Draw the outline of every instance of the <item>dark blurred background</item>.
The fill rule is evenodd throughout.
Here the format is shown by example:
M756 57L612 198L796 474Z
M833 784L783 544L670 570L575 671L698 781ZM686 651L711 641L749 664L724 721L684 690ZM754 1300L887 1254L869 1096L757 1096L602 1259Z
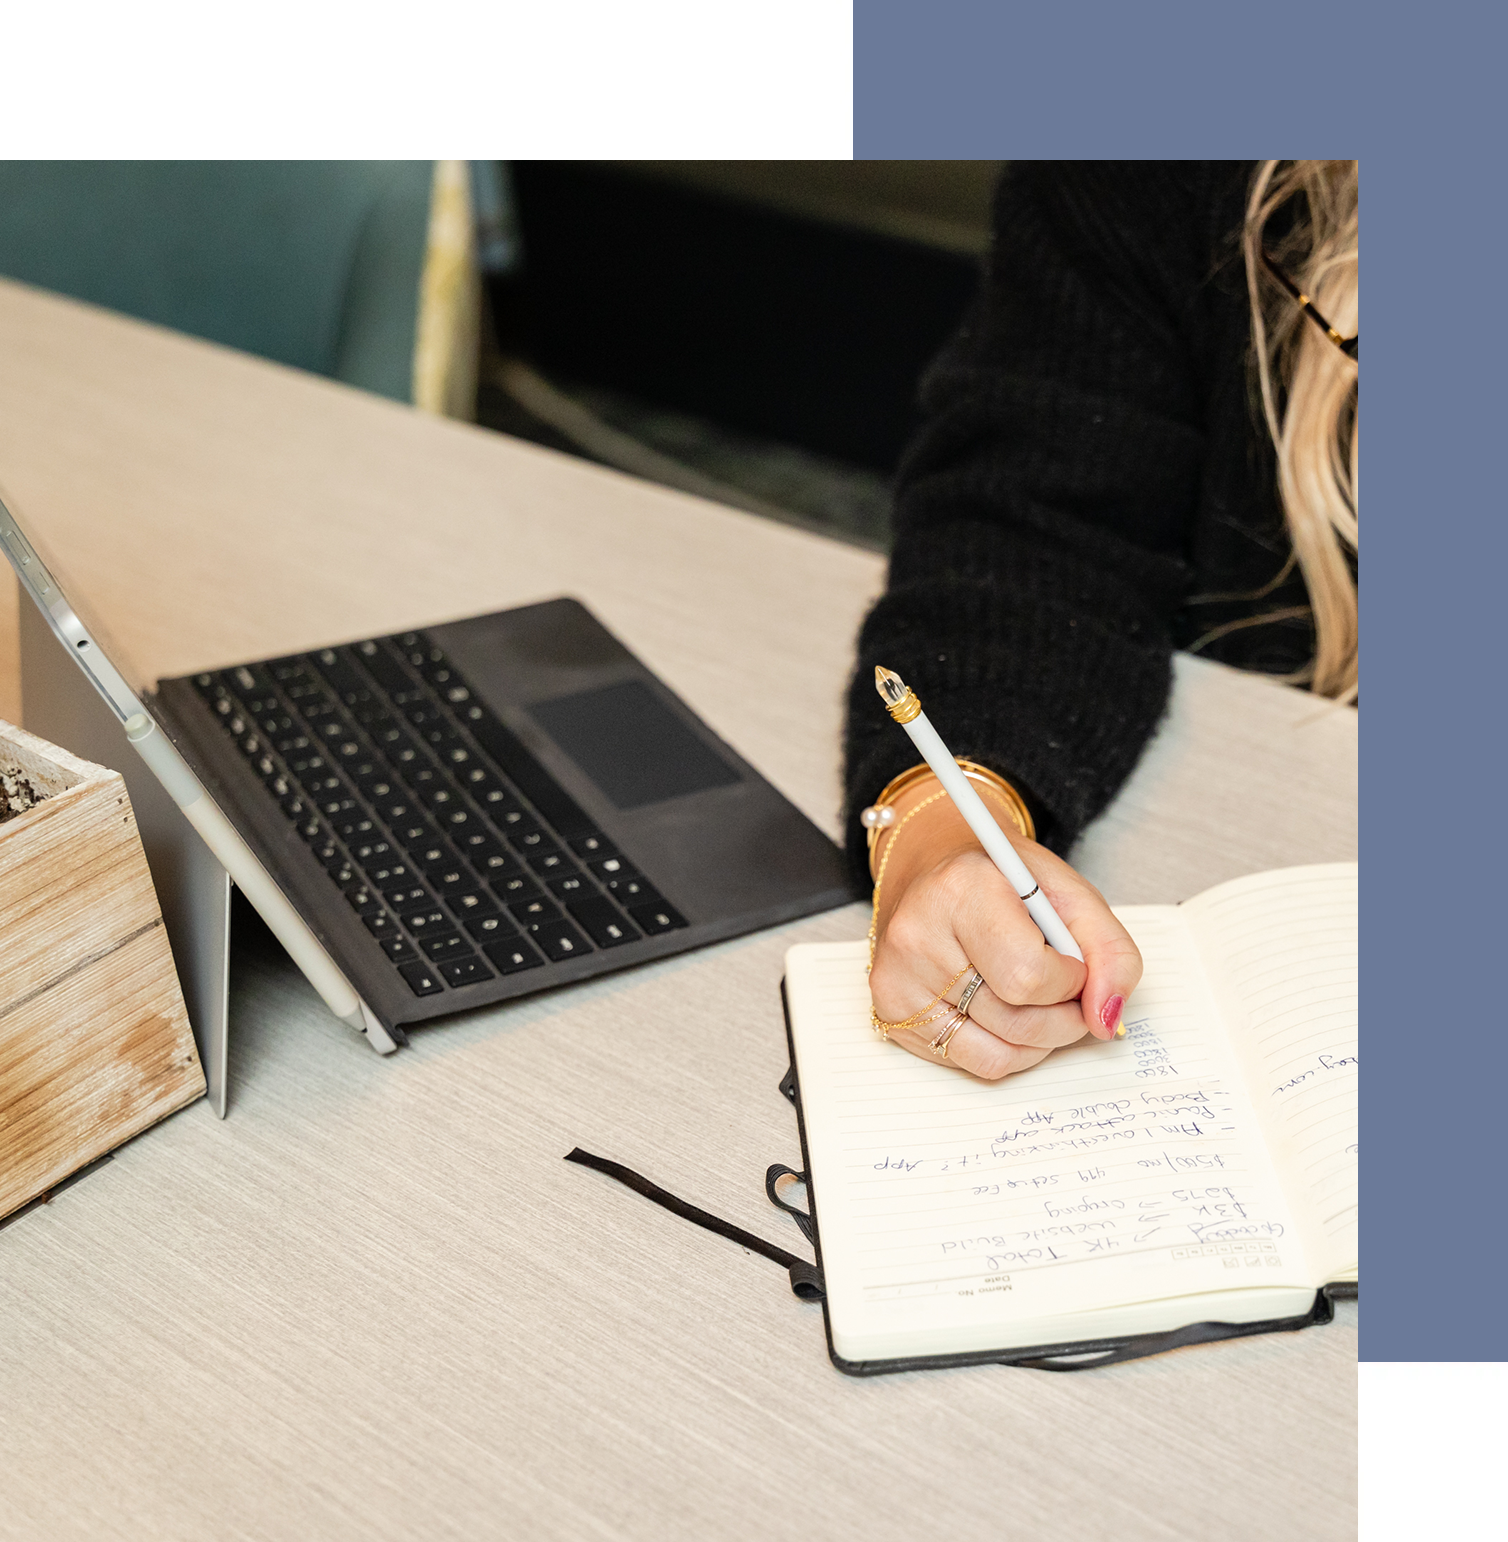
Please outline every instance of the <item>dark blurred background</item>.
M887 480L909 435L919 374L963 316L988 242L990 200L999 162L521 162L506 167L516 244L485 278L498 355L483 364L478 420L881 549L886 544ZM498 357L528 366L498 368Z

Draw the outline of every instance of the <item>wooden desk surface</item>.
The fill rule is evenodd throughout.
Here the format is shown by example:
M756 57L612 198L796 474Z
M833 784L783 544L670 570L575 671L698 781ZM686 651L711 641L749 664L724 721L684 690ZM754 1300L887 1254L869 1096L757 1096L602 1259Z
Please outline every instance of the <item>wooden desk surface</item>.
M1340 1538L1355 1535L1355 1309L1296 1337L1238 1341L1069 1377L992 1368L851 1381L827 1364L818 1309L795 1301L779 1269L560 1159L575 1143L628 1163L696 1202L797 1251L800 1239L762 1196L764 1166L798 1158L794 1117L775 1089L785 1061L776 985L786 945L863 934L864 911L848 910L428 1029L388 1062L326 1018L301 977L252 937L234 982L230 1119L191 1106L0 1236L0 1536L30 1539L628 1537L1000 1538ZM0 283L0 483L76 589L148 678L573 592L820 824L837 833L839 712L853 634L883 575L875 557L331 384ZM1117 805L1083 840L1078 862L1115 901L1164 901L1263 866L1354 857L1356 718L1281 687L1185 659L1169 720ZM753 665L782 686L769 702L745 698Z

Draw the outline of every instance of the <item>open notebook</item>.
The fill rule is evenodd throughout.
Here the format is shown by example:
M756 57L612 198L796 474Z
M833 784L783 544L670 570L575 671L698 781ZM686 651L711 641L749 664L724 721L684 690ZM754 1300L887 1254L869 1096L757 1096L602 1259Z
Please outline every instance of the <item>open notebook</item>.
M786 958L787 1009L833 1361L856 1373L1106 1346L1195 1324L1228 1324L1231 1333L1329 1320L1325 1288L1357 1280L1357 866L1342 864L1280 870L1222 884L1179 906L1116 907L1145 957L1145 976L1124 1011L1127 1038L1060 1049L1032 1070L990 1085L882 1042L871 1032L864 942L793 946Z

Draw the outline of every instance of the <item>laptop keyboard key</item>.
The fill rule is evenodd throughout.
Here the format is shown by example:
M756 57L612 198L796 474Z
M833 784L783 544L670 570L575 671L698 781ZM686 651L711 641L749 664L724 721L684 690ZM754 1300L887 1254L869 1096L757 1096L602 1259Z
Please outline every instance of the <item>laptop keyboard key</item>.
M433 817L443 824L452 811L462 806L459 793L443 781L433 781L416 786L415 792ZM441 774L435 771L434 775L437 779Z
M438 961L457 956L468 956L472 951L472 943L458 931L424 938L421 945L425 954Z
M449 791L448 786L443 776L428 757L416 751L407 762L396 756L403 768L403 776L409 787L422 799L437 791Z
M589 953L592 947L577 929L568 922L562 919L538 922L528 927L529 936L550 960L557 962Z
M527 941L521 938L515 938L489 944L482 948L485 956L501 974L507 975L542 965L545 961L538 951Z
M624 944L638 939L640 933L617 909L610 901L600 896L594 895L567 901L567 909L598 947L607 948Z
M530 926L541 921L559 919L562 913L559 908L549 899L540 897L517 903L510 903L509 910L522 926Z
M434 813L438 822L449 838L458 842L463 841L472 831L479 831L484 828L477 815L464 807L453 805L446 808L435 808Z
M511 907L513 903L539 895L541 891L538 884L530 877L522 872L489 879L489 884L493 892L505 903Z
M411 884L381 891L385 902L402 917L410 910L433 908L435 898L423 885Z
M456 893L444 895L446 905L457 917L463 919L473 916L496 914L499 908L496 902L483 890L478 888Z
M392 962L401 962L416 958L417 954L412 944L400 934L387 938L380 943L382 950Z
M627 876L607 877L603 885L618 903L626 908L655 904L663 904L663 898L654 887L635 874Z
M613 843L604 835L594 832L569 841L570 848L577 856L589 861L616 856L617 850Z
M394 835L405 848L414 860L419 861L423 850L440 839L436 830L421 817L415 817L412 810L400 804L400 812L391 816L385 814Z
M480 943L484 943L516 937L517 933L507 918L500 913L471 918L465 921L465 930Z
M470 889L475 886L475 877L465 864L457 862L451 865L438 865L427 867L424 872L430 884L443 897Z
M439 967L441 973L449 985L457 988L469 985L482 983L494 977L492 971L482 959L473 955L470 957L442 962Z
M363 917L363 923L371 934L380 941L385 941L399 935L398 925L391 915L381 910Z
M687 923L684 918L670 906L660 903L642 905L631 908L629 913L646 934L651 936L686 927Z
M423 997L441 992L444 988L439 979L439 971L424 963L415 962L398 965L398 971L415 995Z
M409 854L420 868L427 872L452 869L460 866L459 858L449 843L435 835L426 840L409 845Z
M435 907L405 913L402 921L410 933L419 938L454 929L454 923L445 910Z

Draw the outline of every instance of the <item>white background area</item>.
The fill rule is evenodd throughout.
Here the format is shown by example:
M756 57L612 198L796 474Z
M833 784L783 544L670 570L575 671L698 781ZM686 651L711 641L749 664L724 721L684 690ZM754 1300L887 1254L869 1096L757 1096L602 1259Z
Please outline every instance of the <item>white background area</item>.
M1359 1367L1360 1417L1360 1542L1388 1542L1450 1536L1479 1538L1502 1537L1508 1529L1504 1516L1504 1442L1508 1432L1508 1365L1496 1362L1362 1362Z
M396 4L391 0L269 0L264 4L147 3L128 6L86 1L66 7L31 4L7 8L0 130L8 157L640 158L846 158L852 154L852 7L845 0L657 0L633 5L611 0Z

